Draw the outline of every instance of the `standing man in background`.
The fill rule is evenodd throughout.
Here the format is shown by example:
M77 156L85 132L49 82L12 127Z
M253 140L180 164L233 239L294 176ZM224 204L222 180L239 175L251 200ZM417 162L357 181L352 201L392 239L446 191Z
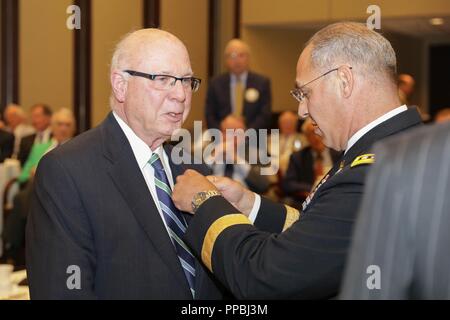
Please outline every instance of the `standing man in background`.
M221 129L221 123L228 115L232 115L243 118L247 128L262 129L269 129L271 124L271 87L269 79L256 73L249 71L250 57L250 48L246 43L238 39L233 39L227 45L225 51L225 61L228 72L220 75L210 81L207 94L205 110L207 124L208 128L212 128Z

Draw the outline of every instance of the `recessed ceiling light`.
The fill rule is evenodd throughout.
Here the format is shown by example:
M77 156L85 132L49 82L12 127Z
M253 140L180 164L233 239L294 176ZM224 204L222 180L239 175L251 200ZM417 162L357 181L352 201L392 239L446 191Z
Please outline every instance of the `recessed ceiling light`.
M443 25L444 23L444 19L442 18L433 18L429 20L429 23L432 25L436 26Z

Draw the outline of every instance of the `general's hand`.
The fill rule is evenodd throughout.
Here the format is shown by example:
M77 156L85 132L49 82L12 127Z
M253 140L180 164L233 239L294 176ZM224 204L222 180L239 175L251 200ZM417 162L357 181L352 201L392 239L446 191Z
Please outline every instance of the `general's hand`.
M193 213L192 206L192 200L195 194L202 191L213 190L217 190L214 184L213 184L205 177L196 171L195 170L187 169L184 174L177 177L176 182L172 194L172 199L175 205L179 210L191 213Z
M225 198L228 201L241 212L248 216L250 213L254 203L255 199L255 194L246 188L240 183L226 177L207 176L208 180L212 182L217 188Z

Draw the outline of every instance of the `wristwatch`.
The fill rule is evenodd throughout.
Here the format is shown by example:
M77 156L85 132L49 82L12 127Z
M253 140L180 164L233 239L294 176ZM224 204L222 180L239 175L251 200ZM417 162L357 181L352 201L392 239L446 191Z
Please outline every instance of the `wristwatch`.
M194 214L198 208L207 200L212 197L216 196L220 196L222 194L217 190L208 190L206 191L201 191L194 195L193 199L192 200L192 207Z

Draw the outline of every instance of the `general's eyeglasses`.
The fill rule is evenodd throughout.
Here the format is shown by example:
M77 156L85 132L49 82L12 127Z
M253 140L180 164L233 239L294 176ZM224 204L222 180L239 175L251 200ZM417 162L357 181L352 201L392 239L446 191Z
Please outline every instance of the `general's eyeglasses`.
M176 77L171 75L159 74L149 74L137 71L131 70L125 70L123 71L133 76L137 76L145 78L150 80L154 82L155 88L159 90L168 90L175 86L176 82L180 81L184 89L192 90L190 91L195 92L199 89L201 83L201 79L193 77Z
M303 101L307 98L307 94L303 91L303 88L315 81L331 73L332 72L339 70L340 67L338 67L332 69L317 77L303 85L290 91L290 94L300 103L305 102ZM352 67L349 67L349 69L352 69Z

